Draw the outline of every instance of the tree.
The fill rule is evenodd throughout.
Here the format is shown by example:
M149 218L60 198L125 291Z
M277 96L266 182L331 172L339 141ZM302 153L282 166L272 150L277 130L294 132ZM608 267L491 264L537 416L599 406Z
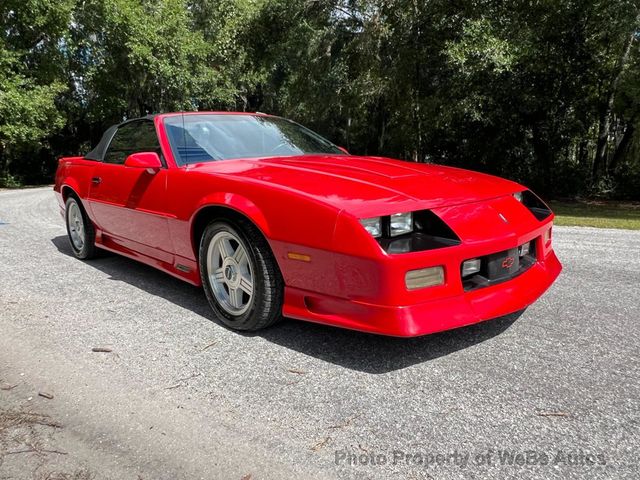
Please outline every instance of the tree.
M637 133L640 116L640 0L576 0L572 2L469 0L208 0L7 0L0 5L2 71L0 75L0 171L17 174L35 172L41 181L53 172L55 155L85 152L110 124L135 116L166 110L260 110L289 117L304 123L355 153L392 156L419 162L438 162L490 172L524 182L545 195L599 195L640 198L640 139Z
M47 145L47 138L63 125L64 120L55 102L57 97L65 90L63 79L64 72L60 67L61 49L70 15L72 1L22 0L5 0L0 6L0 182L5 183L11 179L11 172L19 174L27 172L32 179L36 180L49 169L34 160ZM23 159L20 163L15 163L19 157Z

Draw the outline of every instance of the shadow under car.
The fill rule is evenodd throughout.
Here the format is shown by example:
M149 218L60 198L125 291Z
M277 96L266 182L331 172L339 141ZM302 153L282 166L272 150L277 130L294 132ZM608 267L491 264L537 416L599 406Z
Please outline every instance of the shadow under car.
M512 314L465 327L415 338L400 338L381 336L301 321L286 319L269 328L255 332L236 332L245 336L258 336L277 345L353 370L374 374L385 373L435 359L483 342L500 334L509 328L522 314L522 310ZM168 300L179 306L218 323L215 319L202 290L151 267L119 255L107 253L85 263L109 275L112 279L128 283L151 294ZM50 240L62 254L74 257L66 234Z

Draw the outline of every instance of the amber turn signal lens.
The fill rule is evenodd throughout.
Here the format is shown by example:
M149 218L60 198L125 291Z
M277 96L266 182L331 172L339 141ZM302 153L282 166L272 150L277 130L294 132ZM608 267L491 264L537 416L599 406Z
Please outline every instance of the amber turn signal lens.
M289 259L302 261L306 262L310 262L312 258L308 255L293 252L289 252L287 255Z

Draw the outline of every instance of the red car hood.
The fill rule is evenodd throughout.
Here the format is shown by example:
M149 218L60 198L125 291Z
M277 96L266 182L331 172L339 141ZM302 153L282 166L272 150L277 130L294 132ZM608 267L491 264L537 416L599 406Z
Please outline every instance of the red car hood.
M225 174L270 184L308 196L346 211L358 217L373 216L469 203L507 195L523 189L517 183L481 173L437 165L412 163L376 157L307 155L295 157L272 157L261 159L215 162L192 165L189 169L220 175Z

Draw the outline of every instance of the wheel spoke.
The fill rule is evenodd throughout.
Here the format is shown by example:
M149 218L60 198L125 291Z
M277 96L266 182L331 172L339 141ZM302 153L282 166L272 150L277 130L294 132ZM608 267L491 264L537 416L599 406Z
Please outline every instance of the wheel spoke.
M223 238L219 241L218 246L222 261L229 257L233 256L233 250L231 247L229 240L225 238Z
M214 277L215 281L220 282L224 282L225 279L224 270L223 268L217 268L214 273Z
M244 265L248 261L246 253L242 245L238 244L238 246L233 256L236 262L240 265Z
M243 306L242 298L243 296L243 291L239 288L231 289L230 287L229 294L229 301L232 307L239 309Z
M253 294L253 283L251 279L244 276L242 276L240 280L239 287L239 288L250 296Z

